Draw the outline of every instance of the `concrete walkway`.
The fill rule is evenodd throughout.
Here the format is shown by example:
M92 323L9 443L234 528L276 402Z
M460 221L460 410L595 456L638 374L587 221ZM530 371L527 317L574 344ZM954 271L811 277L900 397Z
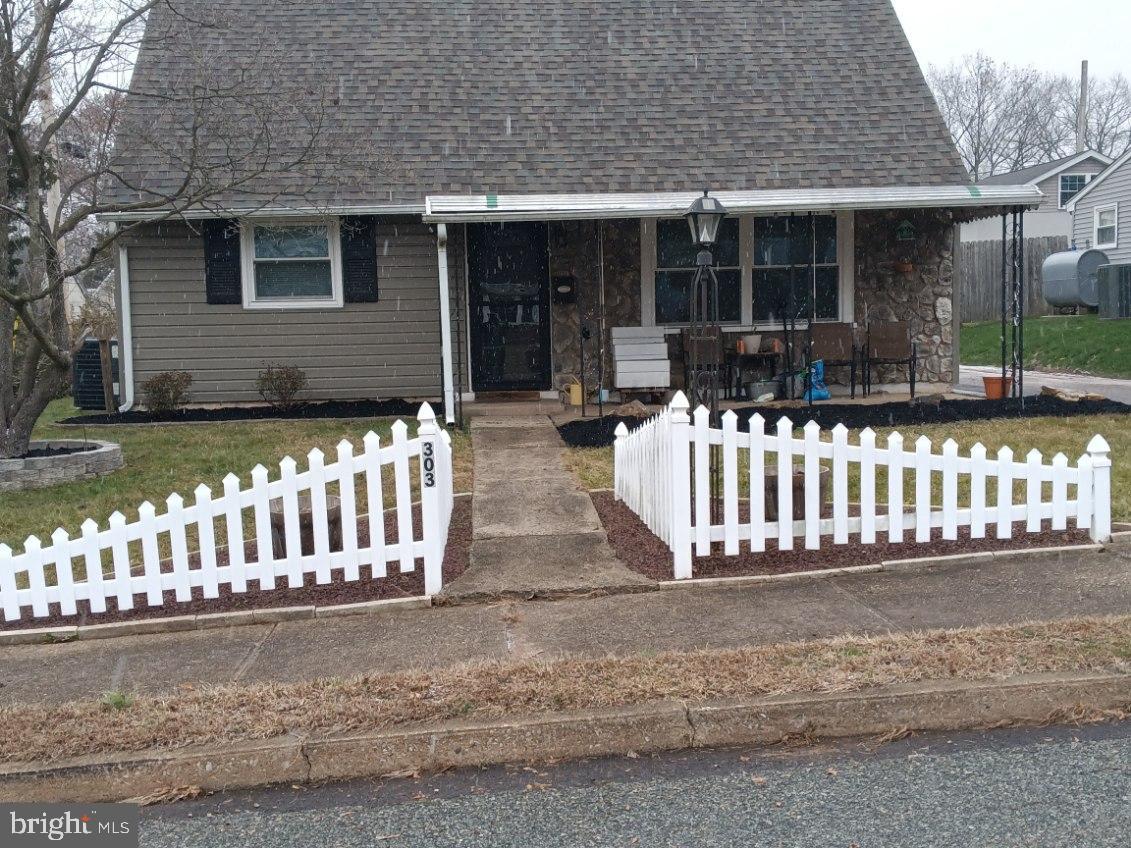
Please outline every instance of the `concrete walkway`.
M543 598L649 589L651 581L633 572L615 557L589 495L579 489L578 484L562 463L563 442L547 416L534 416L526 418L475 418L472 423L472 441L476 457L473 509L473 538L469 569L442 591L444 599L451 602L506 598Z
M0 647L0 702L55 702L96 696L110 690L162 693L188 686L257 681L291 682L330 676L353 676L368 672L445 666L467 661L582 656L733 647L830 636L1011 623L1076 616L1131 613L1131 547L1096 553L1011 558L930 568L742 586L696 586L648 593L528 603L510 601L487 605L465 605L342 618L320 619L63 644Z
M1026 371L1024 383L1026 396L1039 394L1043 386L1084 394L1094 393L1122 403L1131 403L1131 380L1098 377L1087 375ZM980 397L985 397L982 376L1000 376L1000 367L974 366L963 365L960 370L960 380L955 392Z

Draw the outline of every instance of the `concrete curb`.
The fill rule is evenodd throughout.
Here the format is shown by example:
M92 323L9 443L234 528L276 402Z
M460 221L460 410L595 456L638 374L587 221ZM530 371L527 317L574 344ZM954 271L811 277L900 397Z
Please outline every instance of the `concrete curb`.
M1102 711L1131 709L1131 674L1054 674L1024 676L1003 681L931 681L843 693L797 694L691 705L665 702L614 709L483 722L460 722L376 733L306 738L297 736L204 748L94 756L53 764L13 764L0 766L0 797L28 802L92 802L119 800L177 787L196 786L208 792L274 784L343 780L468 766L633 754L716 746L775 744L793 736L839 738L877 735L895 730L936 731L987 728L1004 724L1038 724L1079 709Z
M432 599L426 595L338 605L264 608L217 613L145 619L101 624L16 630L0 632L0 646L71 642L184 631L214 629L237 626L356 615L372 615L394 611L431 607Z

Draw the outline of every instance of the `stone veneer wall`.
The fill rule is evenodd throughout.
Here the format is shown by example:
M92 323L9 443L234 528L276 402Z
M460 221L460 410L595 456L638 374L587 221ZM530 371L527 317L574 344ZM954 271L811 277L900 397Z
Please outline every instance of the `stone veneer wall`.
M954 215L946 210L858 212L855 221L855 316L862 334L867 322L909 321L918 343L919 357L918 380L935 383L954 383L957 378L954 359L955 332L953 298L954 263L953 250ZM874 382L907 383L906 369L884 368L874 373ZM915 239L899 242L896 232L903 222L910 222L915 229ZM900 263L911 263L911 270L895 267Z
M552 305L552 338L554 387L564 386L580 369L580 319L589 322L596 333L600 312L598 264L599 260L598 223L593 221L551 222L549 232L551 277L572 276L577 280L577 303ZM605 385L612 386L612 353L607 331L616 326L640 326L640 226L638 220L613 220L603 222L604 238L605 305ZM598 343L595 335L586 345L586 385L596 385Z

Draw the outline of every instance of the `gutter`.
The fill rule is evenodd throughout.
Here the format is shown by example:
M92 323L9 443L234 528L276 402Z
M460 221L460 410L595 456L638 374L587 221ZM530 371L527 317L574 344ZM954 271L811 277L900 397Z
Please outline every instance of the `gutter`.
M134 368L132 348L132 318L128 247L120 243L118 247L119 257L118 265L119 271L119 322L120 326L119 349L121 373L120 380L123 395L122 402L118 410L120 414L131 411L135 401L134 392Z
M133 222L156 221L167 219L178 220L200 220L220 218L277 218L323 216L409 215L423 215L426 210L425 204L387 204L387 205L307 207L270 207L258 206L183 210L170 214L172 210L160 209L130 212L109 212L100 214L98 219L113 222Z

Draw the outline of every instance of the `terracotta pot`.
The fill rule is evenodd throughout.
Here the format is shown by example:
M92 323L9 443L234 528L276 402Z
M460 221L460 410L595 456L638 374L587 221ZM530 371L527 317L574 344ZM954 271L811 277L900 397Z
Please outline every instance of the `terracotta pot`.
M999 400L1010 396L1013 382L1012 377L988 376L984 376L983 379L986 398L992 400Z

